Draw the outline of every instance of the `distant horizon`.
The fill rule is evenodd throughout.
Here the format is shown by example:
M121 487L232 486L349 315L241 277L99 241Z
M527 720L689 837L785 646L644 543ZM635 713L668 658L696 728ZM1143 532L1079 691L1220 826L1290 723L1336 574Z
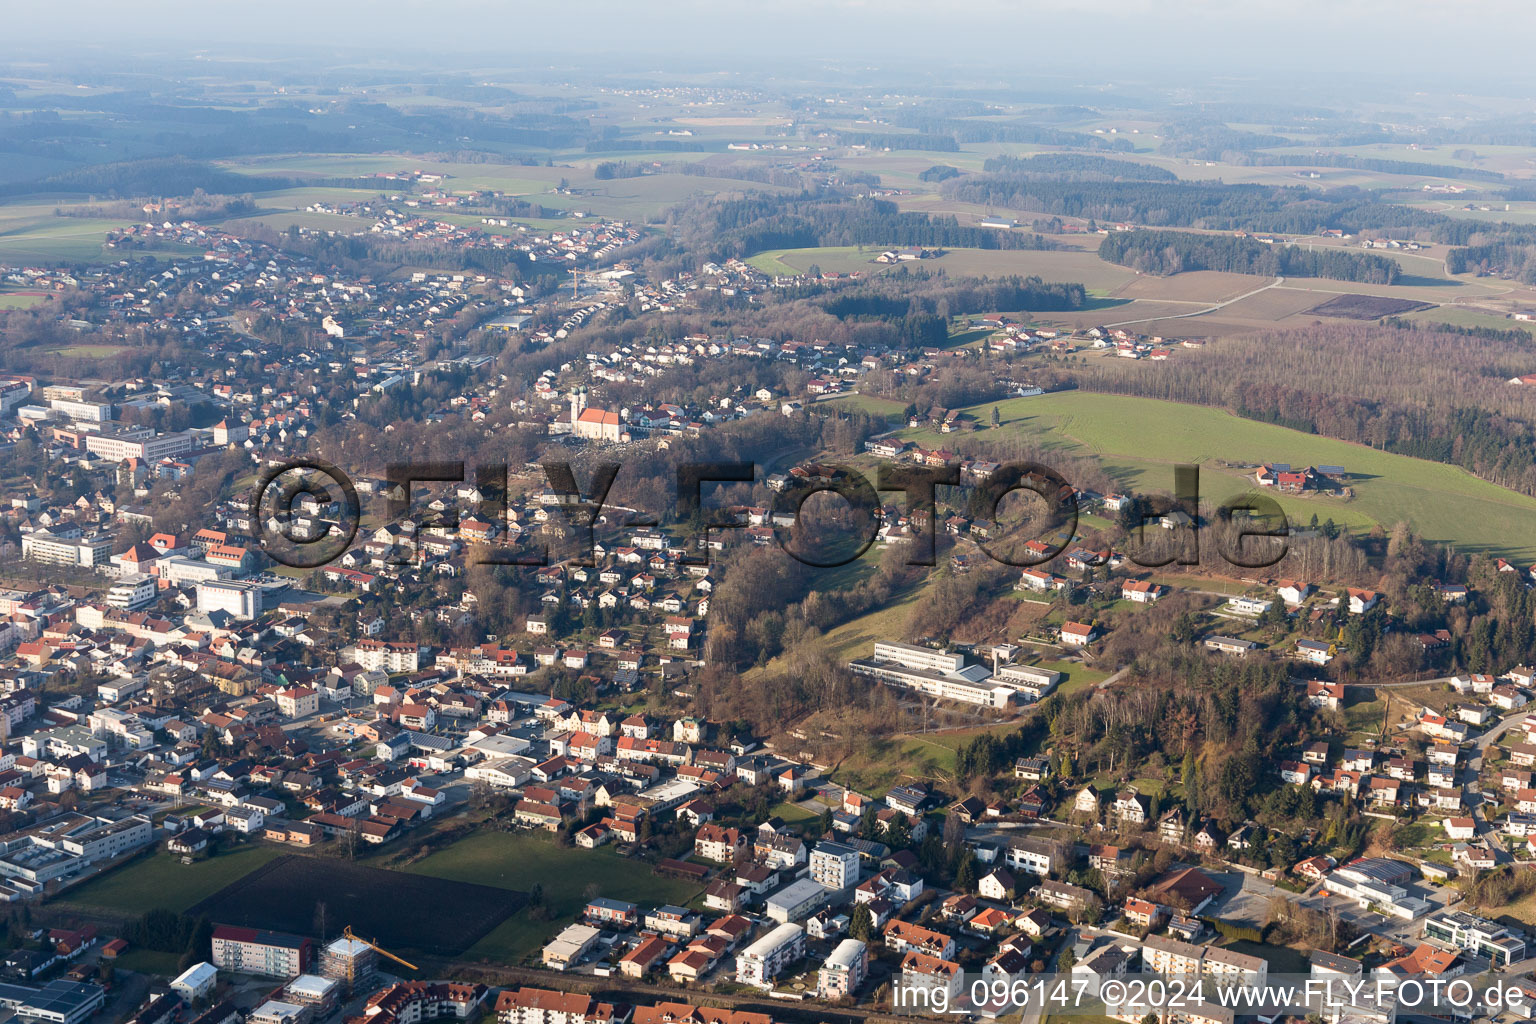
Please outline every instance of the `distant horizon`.
M741 71L790 77L816 66L830 82L908 75L920 82L938 73L957 88L1028 89L1031 84L1091 93L1133 83L1167 91L1199 85L1201 94L1258 95L1284 81L1286 102L1332 98L1339 103L1388 101L1434 107L1481 98L1529 99L1536 95L1536 78L1524 55L1526 37L1536 26L1536 9L1512 0L1479 0L1452 8L1424 2L1331 4L1321 0L1232 6L1201 0L1161 5L1139 0L1009 3L992 0L942 5L895 0L874 7L861 0L785 0L770 11L684 0L646 7L594 0L573 17L565 11L502 9L479 0L443 0L425 17L421 7L385 2L360 10L277 0L259 7L210 9L181 0L149 0L130 9L102 0L84 0L68 8L10 11L8 41L0 45L7 76L32 67L99 62L104 69L150 56L273 61L342 71L334 61L382 66L393 63L464 73L529 75L537 70L692 75ZM1360 96L1336 85L1375 87Z

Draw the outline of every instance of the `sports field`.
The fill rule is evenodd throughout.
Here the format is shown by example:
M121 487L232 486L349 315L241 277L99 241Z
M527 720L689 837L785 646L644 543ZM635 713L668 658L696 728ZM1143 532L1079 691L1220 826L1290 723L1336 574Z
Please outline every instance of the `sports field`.
M43 294L34 292L12 292L10 293L0 293L0 310L23 309L31 308L47 300L47 296Z

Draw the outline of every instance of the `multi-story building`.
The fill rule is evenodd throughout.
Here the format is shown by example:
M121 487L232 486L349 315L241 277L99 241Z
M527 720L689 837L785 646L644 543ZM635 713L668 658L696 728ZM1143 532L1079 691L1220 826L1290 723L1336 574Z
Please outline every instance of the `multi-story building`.
M1057 844L1050 841L1033 837L1017 837L1009 839L1005 856L1005 863L1011 868L1024 871L1044 877L1049 875L1061 861L1061 849Z
M109 534L99 534L71 538L57 535L45 528L22 535L22 558L43 564L67 566L98 567L108 563L115 538Z
M1427 940L1488 958L1495 967L1505 967L1526 957L1526 944L1525 939L1504 926L1461 911L1445 911L1424 919L1423 937Z
M1162 936L1152 935L1144 941L1142 953L1144 966L1151 972L1164 975L1191 975L1200 973L1205 953L1204 947Z
M762 989L771 989L774 980L789 964L803 956L805 945L805 933L799 925L787 922L781 924L755 941L738 955L736 961L738 983Z
M849 938L841 941L828 956L818 973L818 998L831 1000L854 995L862 984L867 974L867 944L860 940Z
M42 883L74 874L95 863L113 858L150 843L153 835L153 826L148 818L136 815L116 821L82 814L66 814L0 845L0 876Z
M121 577L108 591L105 602L109 608L134 611L147 607L154 602L157 592L157 587L153 578L144 574L133 574Z
M418 671L419 646L412 642L392 642L373 640L360 640L354 646L356 662L366 669L381 669L391 674L409 673Z
M224 612L238 619L255 619L262 611L262 588L257 584L235 580L213 579L197 582L196 587L196 609L200 613Z
M406 981L397 983L371 996L363 1007L363 1018L373 1024L409 1024L442 1019L466 1019L476 1016L488 993L486 985L446 982Z
M215 929L212 938L212 962L216 967L240 973L283 978L295 977L306 972L313 952L312 941L308 938L270 931L219 924Z
M839 843L824 841L816 846L809 858L809 877L824 888L838 890L856 884L859 879L859 852L853 848Z
M953 1005L962 990L963 974L959 964L910 949L902 958L900 978L901 987L904 991L903 1001L909 1005L936 1007Z
M817 882L809 878L800 878L767 897L765 901L765 914L771 920L782 922L791 922L805 919L820 910L828 901L828 890Z
M319 709L319 694L315 689L305 686L294 686L277 691L274 698L280 713L288 718L301 718L316 714Z
M876 641L872 658L852 660L849 664L851 670L895 686L923 693L933 698L996 708L1007 708L1018 692L1014 685L1001 685L992 679L990 670L984 665L965 666L965 655L904 643Z
M696 856L718 863L732 863L742 853L751 847L739 829L706 822L698 830L695 836L694 850Z
M570 993L524 986L516 990L506 989L500 992L494 1007L496 1024L623 1024L629 1013L617 1011L613 1004L600 1002L583 993Z
M1267 977L1267 961L1261 958L1210 945L1203 952L1201 971L1221 983L1232 982L1252 987L1263 985Z
M228 567L209 563L201 558L173 557L158 561L156 566L161 577L171 585L179 587L204 581L229 579L231 571Z
M109 403L100 403L64 398L52 398L49 404L50 409L77 423L104 423L113 419L113 406Z
M956 955L957 946L953 936L915 923L895 919L886 924L883 934L886 947L896 952L903 953L914 949L925 954L946 960L952 959Z
M334 940L321 951L319 959L319 969L321 976L332 979L349 980L355 985L371 978L378 962L378 954L374 948L359 940L342 937Z
M84 438L86 451L113 462L120 462L127 459L137 459L142 462L151 463L192 450L195 446L194 436L187 431L155 435L151 430L130 428L111 432L87 433Z

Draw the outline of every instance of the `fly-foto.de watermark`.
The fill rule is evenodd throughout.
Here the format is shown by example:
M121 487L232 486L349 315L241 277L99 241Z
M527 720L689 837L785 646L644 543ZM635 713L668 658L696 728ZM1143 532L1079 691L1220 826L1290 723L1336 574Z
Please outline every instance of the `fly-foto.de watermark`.
M893 980L890 1007L897 1014L930 1017L950 1015L1004 1019L1079 1016L1143 1022L1149 1016L1161 1024L1228 1024L1239 1016L1254 1015L1264 1019L1283 1015L1349 1019L1365 1024L1387 1024L1401 1013L1448 1020L1497 1015L1505 1010L1528 1017L1536 1001L1536 983L1486 974L1448 977L1428 974L1322 975L1268 973L1267 968L1214 974L1139 972L1124 970L1130 958L1118 958L1120 973L1078 972L1007 973L993 970L965 972L951 962L923 956Z
M881 494L901 494L908 528L907 565L934 566L937 556L939 487L961 488L960 467L880 466L872 479L857 467L820 463L773 494L768 517L774 543L805 565L832 569L860 558L878 540L884 516ZM259 480L248 509L258 547L275 562L296 568L317 568L335 561L351 547L363 517L357 489L345 472L321 459L298 459L269 467ZM1048 563L1063 553L1078 535L1079 493L1058 471L1037 462L1005 463L969 487L967 507L978 520L995 521L1008 496L1031 493L1043 503L1041 539L1025 546L972 533L972 539L983 553L999 563L1022 568ZM1133 543L1127 557L1144 568L1198 564L1205 523L1199 511L1199 466L1177 465L1172 496L1141 498L1127 526ZM674 520L693 532L684 543L684 564L707 565L711 532L743 529L747 525L724 509L704 505L705 484L755 483L759 467L751 462L682 463L676 470ZM1273 565L1285 558L1290 527L1280 504L1266 495L1249 493L1222 503L1215 515L1232 526L1218 537L1217 554L1234 566L1253 570ZM596 565L596 532L622 464L597 463L583 492L570 462L544 462L539 465L573 542L570 549L576 561ZM390 523L409 516L415 484L469 482L463 461L391 464L385 481ZM506 519L508 470L505 465L479 465L473 474L480 514L495 523ZM471 559L474 563L546 567L553 559L548 546L536 541L529 550L497 550L508 545L477 545ZM832 535L807 536L805 503L818 494L836 495L840 528ZM452 509L440 513L430 526L439 531L456 531L460 521ZM642 512L627 522L629 527L655 527L659 520ZM393 552L388 561L408 564L410 553Z

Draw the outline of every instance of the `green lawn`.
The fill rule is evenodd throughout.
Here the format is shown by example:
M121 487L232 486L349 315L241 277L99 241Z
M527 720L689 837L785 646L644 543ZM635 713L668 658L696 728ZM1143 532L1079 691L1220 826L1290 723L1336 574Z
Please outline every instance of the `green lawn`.
M572 920L589 898L588 887L595 888L595 894L650 906L668 903L685 905L701 892L702 887L691 882L654 875L648 863L624 858L609 846L595 851L559 848L549 836L524 833L485 832L469 837L402 869L408 872L528 892L534 884L542 885L545 904L551 912L549 920L533 921L527 909L519 912L478 941L465 955L514 963L537 953L544 943Z
M1369 699L1346 705L1344 711L1346 727L1351 734L1379 733L1381 727L1383 714L1386 708L1385 701L1378 699ZM1402 711L1399 707L1399 717Z
M878 799L902 781L915 779L939 784L954 783L956 747L944 742L944 734L927 735L908 735L872 740L866 748L839 764L829 776L831 780Z
M1076 662L1042 660L1036 663L1037 667L1062 672L1062 677L1058 684L1058 691L1067 695L1098 684L1112 674L1107 671L1090 667Z
M1446 840L1446 834L1438 822L1419 821L1406 824L1399 828L1397 836L1401 848L1417 848L1435 845Z
M1358 529L1409 521L1425 539L1529 562L1536 559L1536 500L1483 481L1456 467L1397 455L1237 417L1222 410L1147 399L1071 391L998 403L1005 429L1072 456L1093 455L1130 488L1150 493L1172 491L1174 463L1201 463L1201 499L1219 501L1256 490L1249 475L1215 466L1215 460L1341 465L1353 476L1354 500L1273 495L1294 523L1305 524L1313 514ZM903 437L928 445L941 445L944 439L930 430L903 431ZM990 416L991 403L968 410L980 419Z
M879 264L872 261L886 249L876 246L826 246L805 248L766 251L749 257L747 262L760 271L775 276L794 276L806 272L813 264L825 272L874 274L890 268L888 264Z
M51 218L16 230L0 232L0 262L23 263L37 262L42 263L97 259L102 256L107 232L126 226L125 222L92 218Z
M899 401L868 395L852 394L829 400L818 404L837 408L852 408L867 413L885 416L888 420L900 416L907 407Z
M871 655L875 641L904 637L907 632L907 622L913 605L922 594L929 580L938 577L929 576L894 599L890 604L829 630L819 641L831 657L838 661ZM782 656L767 663L764 667L751 669L748 674L772 673L780 669Z
M816 820L819 815L795 803L785 802L773 806L769 810L769 815L779 818L789 825L794 826L804 822Z
M80 344L68 346L53 350L56 354L68 357L81 358L106 358L128 350L128 346L104 344Z
M154 908L181 912L281 855L281 849L265 845L245 845L187 866L168 855L158 852L67 891L63 896L65 902L131 914L139 914Z
M179 973L178 968L182 954L138 948L133 948L111 961L102 961L113 964L114 968L167 977L172 977Z
M1272 973L1281 974L1305 974L1310 969L1306 955L1294 949L1269 943L1260 943L1244 940L1236 940L1224 944L1224 948L1247 955L1260 957L1268 962Z

